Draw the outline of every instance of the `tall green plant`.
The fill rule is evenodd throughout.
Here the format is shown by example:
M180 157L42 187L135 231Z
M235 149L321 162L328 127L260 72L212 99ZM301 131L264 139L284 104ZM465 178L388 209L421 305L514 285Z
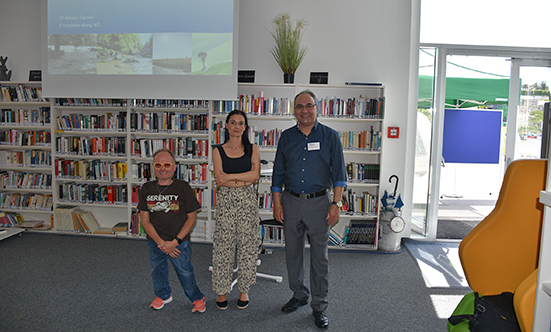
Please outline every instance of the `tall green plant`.
M275 45L270 51L283 72L287 74L294 74L309 49L301 45L301 38L308 22L304 19L297 19L294 27L293 25L289 13L283 13L277 15L272 21L273 31L269 31L275 40Z

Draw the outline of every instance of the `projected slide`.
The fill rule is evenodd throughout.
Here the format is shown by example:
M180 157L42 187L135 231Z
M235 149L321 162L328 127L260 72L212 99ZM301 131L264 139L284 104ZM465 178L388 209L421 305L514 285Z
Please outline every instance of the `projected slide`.
M102 0L48 0L47 70L49 75L232 75L233 33L233 2L225 0L188 1L182 0L158 0L154 2L147 0L124 1Z

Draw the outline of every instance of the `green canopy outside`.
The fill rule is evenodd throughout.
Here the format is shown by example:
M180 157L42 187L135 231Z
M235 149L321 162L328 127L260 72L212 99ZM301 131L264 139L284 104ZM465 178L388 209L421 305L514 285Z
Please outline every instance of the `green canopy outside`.
M448 77L446 80L446 91L445 108L464 108L496 104L505 104L504 108L506 109L506 105L508 101L509 89L509 79L464 78ZM432 107L433 76L419 75L419 95L418 108L428 108Z

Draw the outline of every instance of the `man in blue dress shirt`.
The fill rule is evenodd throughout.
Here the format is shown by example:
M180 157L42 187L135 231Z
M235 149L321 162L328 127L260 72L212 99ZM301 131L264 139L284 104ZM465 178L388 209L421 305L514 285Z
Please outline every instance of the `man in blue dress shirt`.
M282 132L279 142L274 163L271 189L273 196L273 217L284 225L286 259L290 289L294 292L292 299L281 308L285 312L292 312L308 303L310 292L304 281L304 262L305 242L308 234L311 255L310 270L310 283L312 298L311 304L316 326L323 328L328 327L328 319L325 313L328 303L328 244L330 227L339 220L342 195L346 184L346 172L342 146L337 132L317 121L318 106L316 97L313 92L306 90L298 93L294 100L294 114L298 124ZM333 189L335 199L331 200L331 188Z

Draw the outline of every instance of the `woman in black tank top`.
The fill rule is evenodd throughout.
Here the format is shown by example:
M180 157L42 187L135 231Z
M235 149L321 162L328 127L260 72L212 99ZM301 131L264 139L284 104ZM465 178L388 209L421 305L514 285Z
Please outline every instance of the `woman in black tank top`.
M252 184L260 178L259 150L257 145L251 144L248 138L248 126L246 114L239 110L234 110L227 115L226 123L225 143L214 148L213 155L214 174L217 187L216 192L216 217L213 241L213 271L212 275L213 291L218 295L217 306L224 311L228 307L227 295L231 290L234 266L234 257L237 256L239 297L237 303L239 309L247 308L249 301L248 292L251 286L255 284L256 278L256 267L258 256L259 234L259 221L257 196Z

